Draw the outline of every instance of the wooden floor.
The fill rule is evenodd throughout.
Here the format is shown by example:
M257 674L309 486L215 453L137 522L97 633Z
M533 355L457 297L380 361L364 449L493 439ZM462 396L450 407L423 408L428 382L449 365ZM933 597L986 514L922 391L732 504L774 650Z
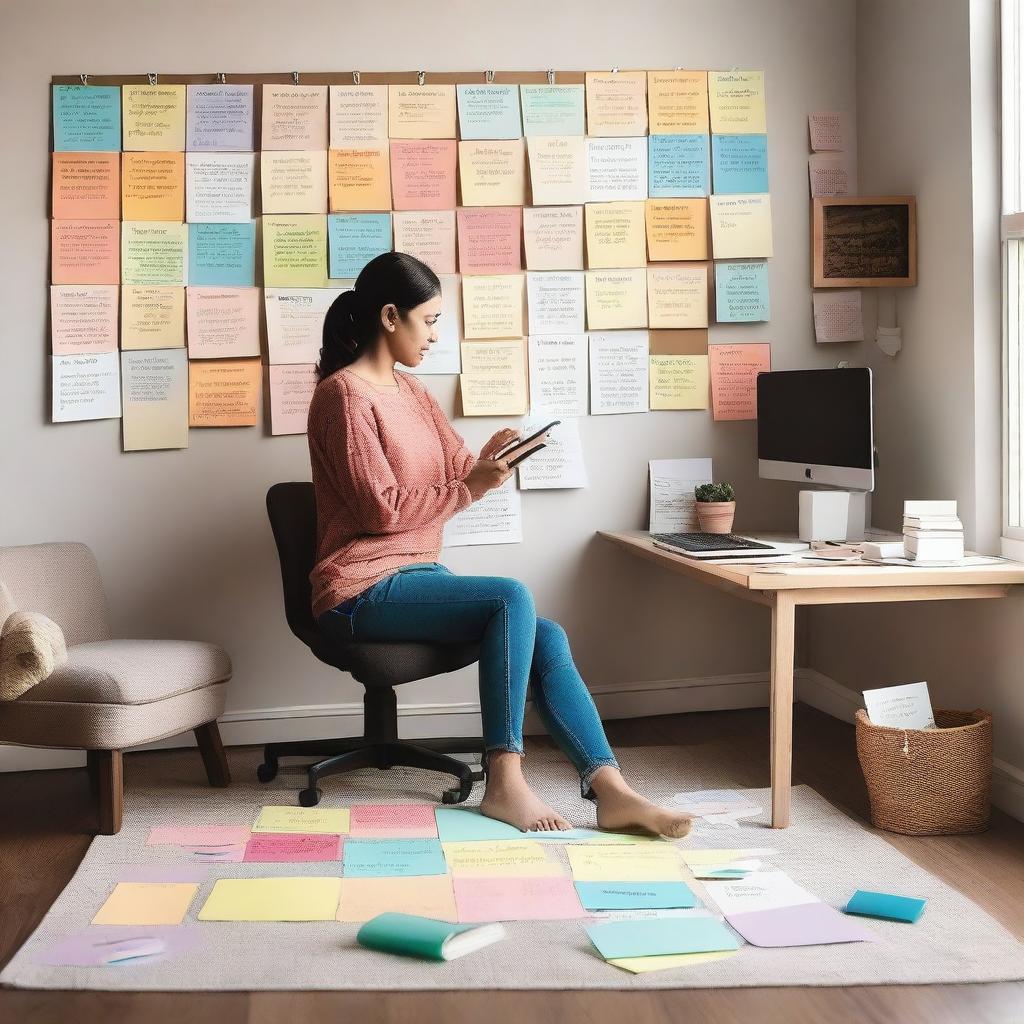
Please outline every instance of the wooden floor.
M540 1024L565 1021L649 1023L693 1021L717 1024L825 1024L850 1021L859 1024L1021 1024L1024 1020L1024 982L985 985L762 989L559 992L354 993L350 992L164 993L77 993L0 990L0 1022L116 1022L248 1024L307 1021L408 1024ZM0 775L0 964L4 964L31 934L86 852L95 823L84 768ZM897 849L977 902L1020 937L1024 937L1024 825L996 811L990 832L974 836L911 839L882 833ZM608 731L614 745L701 744L713 736L716 748L725 740L734 754L737 781L749 787L768 786L768 711L757 709L608 722ZM867 799L856 758L852 726L798 704L795 719L794 782L807 783L836 805L866 820ZM182 751L178 757L199 757L196 751Z

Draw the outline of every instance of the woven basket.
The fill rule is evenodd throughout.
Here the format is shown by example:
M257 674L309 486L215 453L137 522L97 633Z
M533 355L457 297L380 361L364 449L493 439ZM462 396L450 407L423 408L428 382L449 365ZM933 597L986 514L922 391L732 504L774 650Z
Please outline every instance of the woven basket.
M856 711L856 739L858 756L868 789L872 822L877 828L908 835L966 834L984 831L989 824L992 768L992 714L979 709L969 712L935 708L936 729L908 730L871 724L864 709Z

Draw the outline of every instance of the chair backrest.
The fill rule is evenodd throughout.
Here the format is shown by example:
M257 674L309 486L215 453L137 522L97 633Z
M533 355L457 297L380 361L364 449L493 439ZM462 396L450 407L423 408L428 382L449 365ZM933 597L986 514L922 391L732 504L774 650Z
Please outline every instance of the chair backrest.
M8 588L15 604L20 610L39 612L56 622L62 628L67 646L110 639L109 609L95 556L86 544L71 542L55 542L11 547L0 547L0 579Z
M291 631L307 645L313 647L320 636L311 609L312 592L309 577L315 563L316 551L316 508L314 488L312 482L286 482L273 485L267 492L266 505L279 556L283 587L286 618Z

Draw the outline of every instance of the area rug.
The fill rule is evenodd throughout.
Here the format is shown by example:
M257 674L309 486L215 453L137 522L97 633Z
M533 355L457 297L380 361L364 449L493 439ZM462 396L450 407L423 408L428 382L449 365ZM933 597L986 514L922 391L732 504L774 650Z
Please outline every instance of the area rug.
M782 831L768 828L769 790L744 790L766 812L733 828L701 824L682 846L718 848L771 848L764 867L777 867L826 903L840 909L858 887L927 898L925 915L914 925L857 918L879 941L790 948L762 948L744 944L734 956L637 976L601 961L585 933L586 921L509 922L506 939L464 958L445 963L423 962L363 949L354 940L357 925L341 923L238 923L197 921L196 916L217 878L331 874L324 864L214 864L183 925L200 930L199 945L185 956L110 967L55 967L35 963L40 953L58 940L87 926L126 868L180 862L183 855L176 847L145 845L152 826L250 823L262 805L293 804L303 776L285 771L267 786L256 781L257 750L231 751L234 783L223 791L205 786L199 761L157 752L127 759L125 821L118 836L95 838L78 870L33 935L0 974L0 985L24 988L84 990L353 990L726 988L756 986L844 986L1024 980L1024 946L980 907L923 869L806 786L793 787L791 827ZM622 771L643 794L665 801L678 791L735 787L723 760L709 760L707 751L668 746L622 749ZM395 768L384 773L366 769L325 782L322 806L433 800L440 789L437 775ZM579 799L576 775L558 754L544 750L528 754L526 772L537 791L575 825L594 826L593 805ZM699 882L692 886L699 900L705 895ZM467 806L480 800L479 786ZM553 844L564 861L564 846Z

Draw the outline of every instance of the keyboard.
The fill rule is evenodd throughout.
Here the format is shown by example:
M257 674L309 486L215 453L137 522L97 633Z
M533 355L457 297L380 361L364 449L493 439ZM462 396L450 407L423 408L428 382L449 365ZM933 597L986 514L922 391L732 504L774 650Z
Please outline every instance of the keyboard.
M676 547L688 552L711 552L716 551L727 552L737 550L749 551L760 549L771 551L778 550L771 545L730 534L715 534L695 532L685 533L651 533L651 539Z

